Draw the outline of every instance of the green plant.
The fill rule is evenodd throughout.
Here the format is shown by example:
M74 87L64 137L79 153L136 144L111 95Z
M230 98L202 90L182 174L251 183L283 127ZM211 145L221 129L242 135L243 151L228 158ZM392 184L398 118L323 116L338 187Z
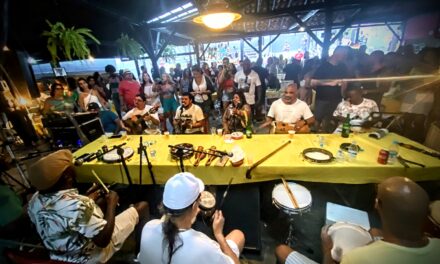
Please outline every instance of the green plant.
M167 59L174 60L175 60L176 53L175 48L173 45L167 45L164 50L162 54L162 58L163 56L167 62L169 60Z
M143 55L145 52L141 44L132 38L131 38L126 34L121 33L121 34L120 38L116 40L116 42L120 55L124 57L128 57L129 59L133 59L135 60L139 58L139 56Z
M65 59L70 60L74 58L83 59L87 59L90 55L90 50L87 45L87 37L93 41L98 44L100 44L99 40L91 34L91 30L87 28L79 28L75 29L75 27L67 28L63 23L59 22L53 24L46 20L46 23L50 26L50 31L44 31L41 36L47 37L47 48L51 55L51 61L52 65L56 65L60 59L57 52L61 51Z

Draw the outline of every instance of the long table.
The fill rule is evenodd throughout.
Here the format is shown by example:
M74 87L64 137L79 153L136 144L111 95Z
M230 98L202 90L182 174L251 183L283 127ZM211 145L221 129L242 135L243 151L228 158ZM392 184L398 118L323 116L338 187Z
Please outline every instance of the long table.
M405 176L417 181L440 180L440 160L405 148L400 148L399 152L402 157L409 160L424 164L426 168L421 168L414 165L406 169L399 163L388 165L378 164L377 159L380 149L387 149L394 140L430 150L422 145L396 134L391 133L380 140L369 138L367 134L352 135L348 138L343 138L339 135L333 134L309 134L295 135L292 139L287 135L255 135L250 139L243 138L227 144L220 135L159 135L143 136L143 141L149 141L154 143L147 151L153 148L156 152L156 157L151 160L157 184L164 184L171 176L180 171L178 161L171 159L168 145L173 145L181 143L192 143L194 147L201 146L207 149L211 146L215 146L220 150L230 151L236 144L244 150L246 156L244 164L239 167L234 167L229 163L223 167L215 166L217 159L209 166L205 166L206 158L202 161L198 167L193 167L194 157L188 160L184 160L185 171L189 171L204 181L207 185L226 185L233 176L233 184L253 183L274 180L282 176L290 180L331 183L342 183L353 184L376 183L390 176ZM312 163L304 159L301 154L304 149L312 147L319 147L319 136L323 136L325 140L324 148L330 151L335 155L341 143L355 141L363 149L355 161L332 162L327 164L320 164ZM90 182L94 181L91 169L95 170L105 182L128 183L124 170L119 163L106 163L95 160L76 167L79 182ZM123 139L108 139L103 136L73 153L77 157L84 153L95 152L105 144L109 147L123 143L132 148L135 153L127 162L128 168L134 183L139 185L139 163L140 155L136 154L139 144L139 136L128 136ZM291 143L252 171L252 178L248 179L244 176L251 163L257 161L289 139ZM149 171L144 161L142 184L152 184Z

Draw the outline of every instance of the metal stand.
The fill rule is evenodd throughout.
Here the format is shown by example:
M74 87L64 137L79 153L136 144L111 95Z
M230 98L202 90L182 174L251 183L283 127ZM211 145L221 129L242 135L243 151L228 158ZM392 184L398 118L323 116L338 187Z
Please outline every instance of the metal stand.
M30 187L30 185L28 181L22 168L21 169L21 164L19 160L16 157L9 144L5 144L4 146L14 163L21 178L23 183L26 187L28 190Z
M226 155L226 156L230 156L230 154L226 152L222 151L214 150L214 153L210 153L207 151L201 151L194 149L190 149L180 146L176 146L170 145L167 147L177 149L176 153L175 154L179 159L179 167L182 173L183 172L185 171L184 168L183 160L184 150L190 151L196 153L203 153L209 156L209 155L218 157L220 158Z
M120 157L120 160L124 168L130 187L131 186L133 185L131 177L127 166L125 160L123 156L124 152L124 149L120 147L117 148L117 153Z
M142 135L140 138L140 145L138 151L138 152L140 156L140 184L142 184L142 152L146 158L147 162L147 164L152 181L153 185L156 185L155 177L152 169L152 165L151 160L150 162L146 149L146 145L145 147L142 143Z

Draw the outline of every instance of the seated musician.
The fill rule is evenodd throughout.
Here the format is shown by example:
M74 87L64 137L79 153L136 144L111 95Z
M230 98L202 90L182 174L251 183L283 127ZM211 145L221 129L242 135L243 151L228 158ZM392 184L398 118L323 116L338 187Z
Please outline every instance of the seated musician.
M63 149L45 156L29 167L29 179L31 183L37 190L29 202L28 213L52 259L74 263L106 263L116 251L120 249L127 238L134 230L140 231L148 216L148 205L145 201L138 203L115 216L115 211L119 198L117 192L111 191L102 198L101 190L94 190L87 196L80 195L74 185L76 176L72 161L72 154L69 150ZM105 210L104 213L97 204L101 204Z
M346 91L348 99L343 101L339 103L335 111L334 111L333 115L341 124L346 118L348 114L351 119L359 119L361 122L366 120L370 115L370 113L379 111L379 108L374 100L368 99L363 97L363 91L360 86L355 84L351 84Z
M90 112L97 113L100 120L106 133L112 133L117 134L124 127L121 120L119 118L115 113L109 110L100 110L100 108L98 104L94 102L91 102L87 107L88 111Z
M174 126L176 130L176 133L181 134L203 134L204 117L202 109L197 105L193 103L193 96L189 93L183 93L181 98L182 104L177 110L174 119Z
M123 128L132 134L143 134L141 133L150 134L160 134L159 125L159 117L157 111L158 107L154 107L146 104L146 98L144 94L137 94L134 100L135 107L126 113L122 118L124 124Z
M223 125L223 130L225 134L229 134L229 133L238 131L241 132L245 132L246 126L251 116L251 110L250 105L246 104L246 100L244 95L242 91L238 91L233 93L233 97L232 101L229 106L224 112L222 121Z
M304 102L297 98L297 92L298 90L296 84L292 83L286 87L281 98L273 102L270 107L267 117L267 121L260 126L259 129L271 126L275 133L287 133L288 130L294 130L299 133L306 133L310 132L309 127L316 121L308 105Z
M432 264L437 263L440 259L440 239L426 237L422 230L427 217L428 212L429 198L425 190L414 182L407 178L401 177L391 177L379 184L375 204L382 222L382 237L375 237L376 241L364 246L356 248L342 256L341 264L347 264L351 263L362 264L370 263L381 264L396 264L417 263ZM276 248L276 254L277 258L280 263L317 263L301 254L295 251L286 245L281 245ZM321 234L323 259L322 263L336 263L331 256L331 250L333 246L333 242L331 238L328 234L328 226L323 226Z
M245 240L244 235L240 230L233 230L225 237L223 233L223 228L225 220L220 210L214 213L212 225L214 236L217 241L214 241L204 234L191 228L200 210L199 207L201 193L204 189L204 183L189 172L183 172L175 175L168 180L165 185L163 197L163 206L165 213L162 219L152 220L145 225L142 232L141 244L141 248L138 260L143 264L172 263L178 264L185 263L201 263L220 264L232 263L239 264L239 255L243 248Z

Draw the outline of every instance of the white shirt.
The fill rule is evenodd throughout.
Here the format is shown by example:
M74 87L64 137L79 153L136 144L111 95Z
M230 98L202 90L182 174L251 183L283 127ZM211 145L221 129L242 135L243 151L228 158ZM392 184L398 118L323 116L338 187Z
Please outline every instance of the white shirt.
M199 93L206 92L207 90L207 85L206 81L205 76L202 76L202 80L200 84L198 85L196 82L195 78L193 79L192 86L194 92ZM194 97L194 102L198 103L202 103L207 100L209 98L207 94L196 94Z
M83 103L84 101L84 106L87 108L89 104L93 102L98 104L101 109L102 107L102 106L97 96L92 94L90 91L85 98L84 96Z
M296 99L296 102L292 104L285 104L281 98L272 103L268 112L268 116L272 118L277 122L290 123L295 123L303 117L305 120L314 117L308 105L303 101Z
M377 105L375 101L373 100L364 98L362 102L360 104L356 105L351 104L348 100L345 100L338 104L338 105L336 109L333 114L333 116L337 117L338 116L347 117L347 113L351 119L358 118L362 119L363 120L368 118L371 112L378 112L379 110Z
M126 120L131 119L131 117L139 115L142 116L146 114L151 108L153 107L149 105L145 105L145 108L142 110L137 109L139 108L134 108L127 112L122 118L122 120ZM147 124L148 128L156 130L158 128L149 120L144 122ZM159 121L158 111L154 113L149 115L155 119Z
M235 76L234 81L236 83L238 83L238 90L243 90L243 92L248 85L249 87L249 92L245 92L244 94L246 99L247 104L252 105L256 104L255 103L255 90L257 86L261 86L261 84L259 76L255 71L251 70L250 74L246 76L243 71L239 71Z
M193 124L197 122L202 121L204 118L203 112L201 108L197 105L193 103L191 107L187 109L183 108L183 106L180 106L176 112L175 119L178 120L185 118L191 119ZM186 134L191 134L202 130L201 126L200 128L187 128L185 131Z
M177 233L180 239L176 241L178 245L183 244L172 256L172 264L187 264L191 263L200 264L223 264L234 263L232 259L221 251L219 244L202 233L191 229ZM141 264L157 264L168 263L168 243L164 241L164 235L162 229L162 221L157 219L149 222L145 225L142 232L140 252L138 258Z

